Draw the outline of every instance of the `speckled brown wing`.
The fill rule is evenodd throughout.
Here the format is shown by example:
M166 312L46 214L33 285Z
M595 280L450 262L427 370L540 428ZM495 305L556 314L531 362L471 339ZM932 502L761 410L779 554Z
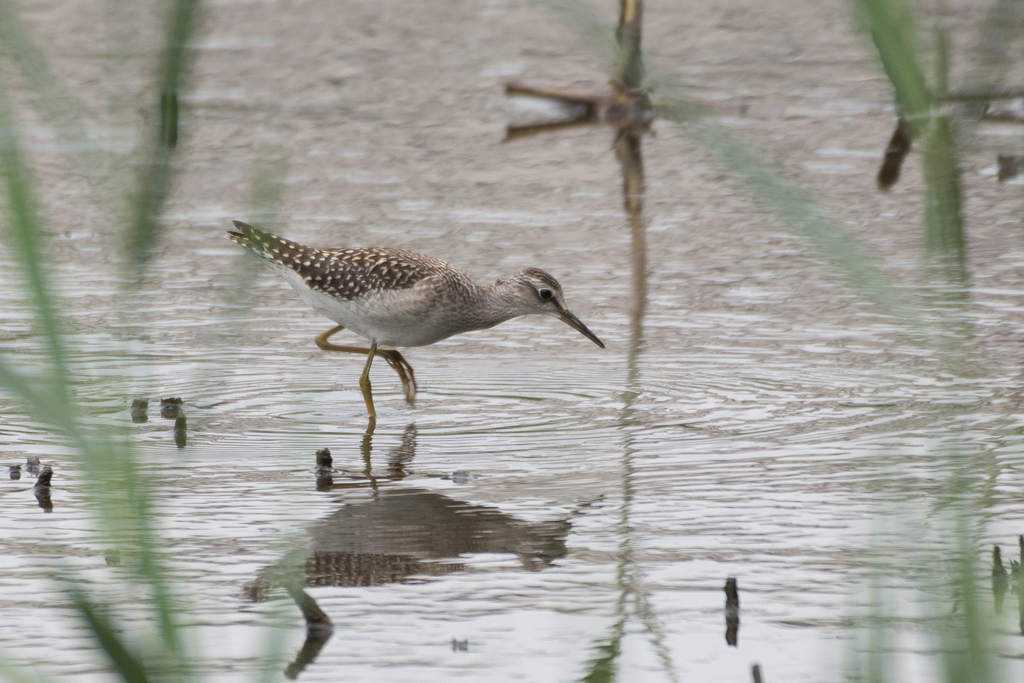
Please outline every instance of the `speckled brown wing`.
M324 249L309 247L262 231L239 221L233 221L240 232L228 232L230 238L275 265L289 268L299 274L310 288L338 299L352 300L370 292L411 288L419 281L446 269L447 265L438 259L407 250L374 247L358 248Z

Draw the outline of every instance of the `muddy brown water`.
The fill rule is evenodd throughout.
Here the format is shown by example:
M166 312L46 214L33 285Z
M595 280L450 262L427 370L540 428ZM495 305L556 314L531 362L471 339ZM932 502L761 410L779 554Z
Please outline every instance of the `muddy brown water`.
M167 553L183 586L182 619L211 680L251 680L273 614L283 615L287 659L299 651L305 633L298 612L286 598L252 603L245 589L309 532L358 523L360 507L408 493L481 515L493 523L458 527L440 550L415 535L446 526L442 515L414 522L404 542L331 541L332 574L306 589L335 624L334 635L300 674L303 680L580 680L618 631L621 680L747 681L754 661L771 681L837 681L859 651L872 561L880 562L899 627L889 642L904 680L933 680L938 655L921 622L935 600L949 609L950 596L926 589L922 562L955 546L938 499L957 464L967 463L973 492L988 495L975 531L982 567L994 542L1011 558L1024 524L1019 407L1024 330L1024 243L1020 184L995 182L995 152L1020 153L1022 130L1005 124L982 127L963 161L970 275L963 315L972 336L971 369L949 367L870 310L818 254L790 233L697 145L664 120L645 141L648 297L641 346L631 336L632 256L609 129L584 129L499 145L509 113L501 87L505 79L600 90L608 80L606 68L546 12L522 1L347 3L220 0L208 5L193 89L182 108L182 166L148 292L129 302L118 286L110 223L45 127L25 108L21 118L52 232L52 265L65 309L79 402L96 423L133 431L158 500ZM919 156L912 154L894 191L878 194L873 179L893 122L890 91L841 2L651 4L646 8L645 49L699 97L715 103L725 125L774 156L911 293L924 286ZM604 352L556 320L522 319L407 353L421 387L415 407L406 407L395 375L380 361L373 370L379 425L369 443L357 381L361 360L318 352L311 339L328 327L270 272L251 284L255 305L232 316L226 303L242 278L238 250L223 234L231 218L247 218L255 168L266 154L283 152L289 159L282 215L288 236L314 245L398 245L443 257L487 281L533 264L559 277L573 311L608 344ZM74 451L3 397L0 464L11 466L35 454L54 469L50 514L38 505L32 475L0 483L0 650L11 660L72 680L107 680L106 667L48 573L65 566L102 588L119 584L91 527ZM27 20L91 115L104 119L103 3L84 0L70 7L64 3L23 2ZM30 373L44 353L7 253L0 255L3 349ZM969 55L985 8L980 2L951 4L954 54ZM1020 678L1024 644L1008 601L994 639L1010 676ZM741 611L737 647L727 645L723 587L728 576L738 578ZM181 448L157 400L183 397L188 439ZM334 456L332 486L318 485L313 452L326 446ZM149 397L149 421L132 423L131 401ZM956 435L968 446L955 463L941 449ZM127 627L144 625L124 597ZM393 516L430 516L410 503Z

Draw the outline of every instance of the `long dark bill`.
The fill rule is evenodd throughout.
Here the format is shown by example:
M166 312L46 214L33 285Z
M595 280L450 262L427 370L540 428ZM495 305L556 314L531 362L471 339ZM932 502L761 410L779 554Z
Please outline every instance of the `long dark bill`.
M596 344L601 348L605 348L604 343L591 331L573 314L568 310L563 310L560 316L561 320L581 333Z

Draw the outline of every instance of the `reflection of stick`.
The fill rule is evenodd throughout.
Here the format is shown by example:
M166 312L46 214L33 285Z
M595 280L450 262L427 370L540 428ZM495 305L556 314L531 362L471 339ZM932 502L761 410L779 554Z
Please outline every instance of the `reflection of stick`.
M564 129L598 123L601 111L607 107L607 98L603 96L556 89L535 87L509 81L505 87L507 95L532 97L549 100L572 108L577 111L564 118L524 124L507 125L504 142L547 131Z
M530 86L516 82L508 82L505 86L506 94L513 96L518 95L552 100L571 105L591 107L596 109L603 97L598 95L581 93L572 91L548 88L542 88Z
M879 188L883 190L888 190L898 181L902 165L912 146L911 134L908 122L901 117L886 149L882 165L878 173L877 180Z
M645 193L645 180L641 148L641 138L637 133L621 128L615 142L615 152L621 166L623 177L623 192L624 208L631 217L642 221L643 200Z
M515 125L511 124L506 127L506 135L502 142L506 142L531 136L542 132L580 127L592 125L598 122L596 118L585 115L585 117Z

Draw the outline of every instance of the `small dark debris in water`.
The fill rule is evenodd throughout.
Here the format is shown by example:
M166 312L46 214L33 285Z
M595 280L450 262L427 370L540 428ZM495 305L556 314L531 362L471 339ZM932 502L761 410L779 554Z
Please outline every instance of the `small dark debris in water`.
M992 556L993 560L991 574L994 603L996 613L1001 613L1005 595L1009 586L1009 578L1006 570L1002 562L1000 547L997 545L993 547Z
M178 448L185 448L187 441L187 421L185 416L182 415L176 418L174 428L174 438Z
M133 399L131 409L131 415L133 423L144 423L148 421L148 399Z
M453 472L450 478L453 483L462 485L463 484L467 484L473 481L474 477L470 471L466 470L458 470Z
M726 596L725 614L727 627L726 634L727 645L735 647L738 645L739 615L739 601L737 581L735 577L729 577L726 582L724 589Z
M461 640L461 641L455 638L452 638L451 643L452 652L468 652L469 646L468 639Z
M752 667L752 675L753 683L763 683L763 681L759 664L755 663Z
M161 417L169 419L175 419L183 413L183 400L179 397L161 399L160 403Z
M28 456L26 462L26 471L34 476L38 476L40 472L41 464L38 456Z
M327 448L323 448L316 451L316 464L319 469L328 469L332 471L333 459L330 450Z
M21 465L15 465L10 467L10 478L13 480L20 480L21 476Z
M332 490L334 485L332 475L336 470L332 467L333 461L329 448L323 448L316 451L316 489L319 491L324 492Z
M1001 182L1012 179L1024 172L1024 156L1020 155L1008 155L1000 154L997 156L998 174L998 181Z
M45 466L39 476L34 488L38 489L50 486L52 475L52 470L50 466Z
M118 566L121 561L121 554L119 550L112 548L106 551L104 555L107 566Z
M888 190L898 181L903 163L912 146L910 124L901 117L885 151L882 165L878 173L877 180L878 185L881 190Z
M52 476L52 470L48 465L42 470L34 487L33 491L40 507L47 513L51 513L53 509L51 497L51 489L50 485Z

